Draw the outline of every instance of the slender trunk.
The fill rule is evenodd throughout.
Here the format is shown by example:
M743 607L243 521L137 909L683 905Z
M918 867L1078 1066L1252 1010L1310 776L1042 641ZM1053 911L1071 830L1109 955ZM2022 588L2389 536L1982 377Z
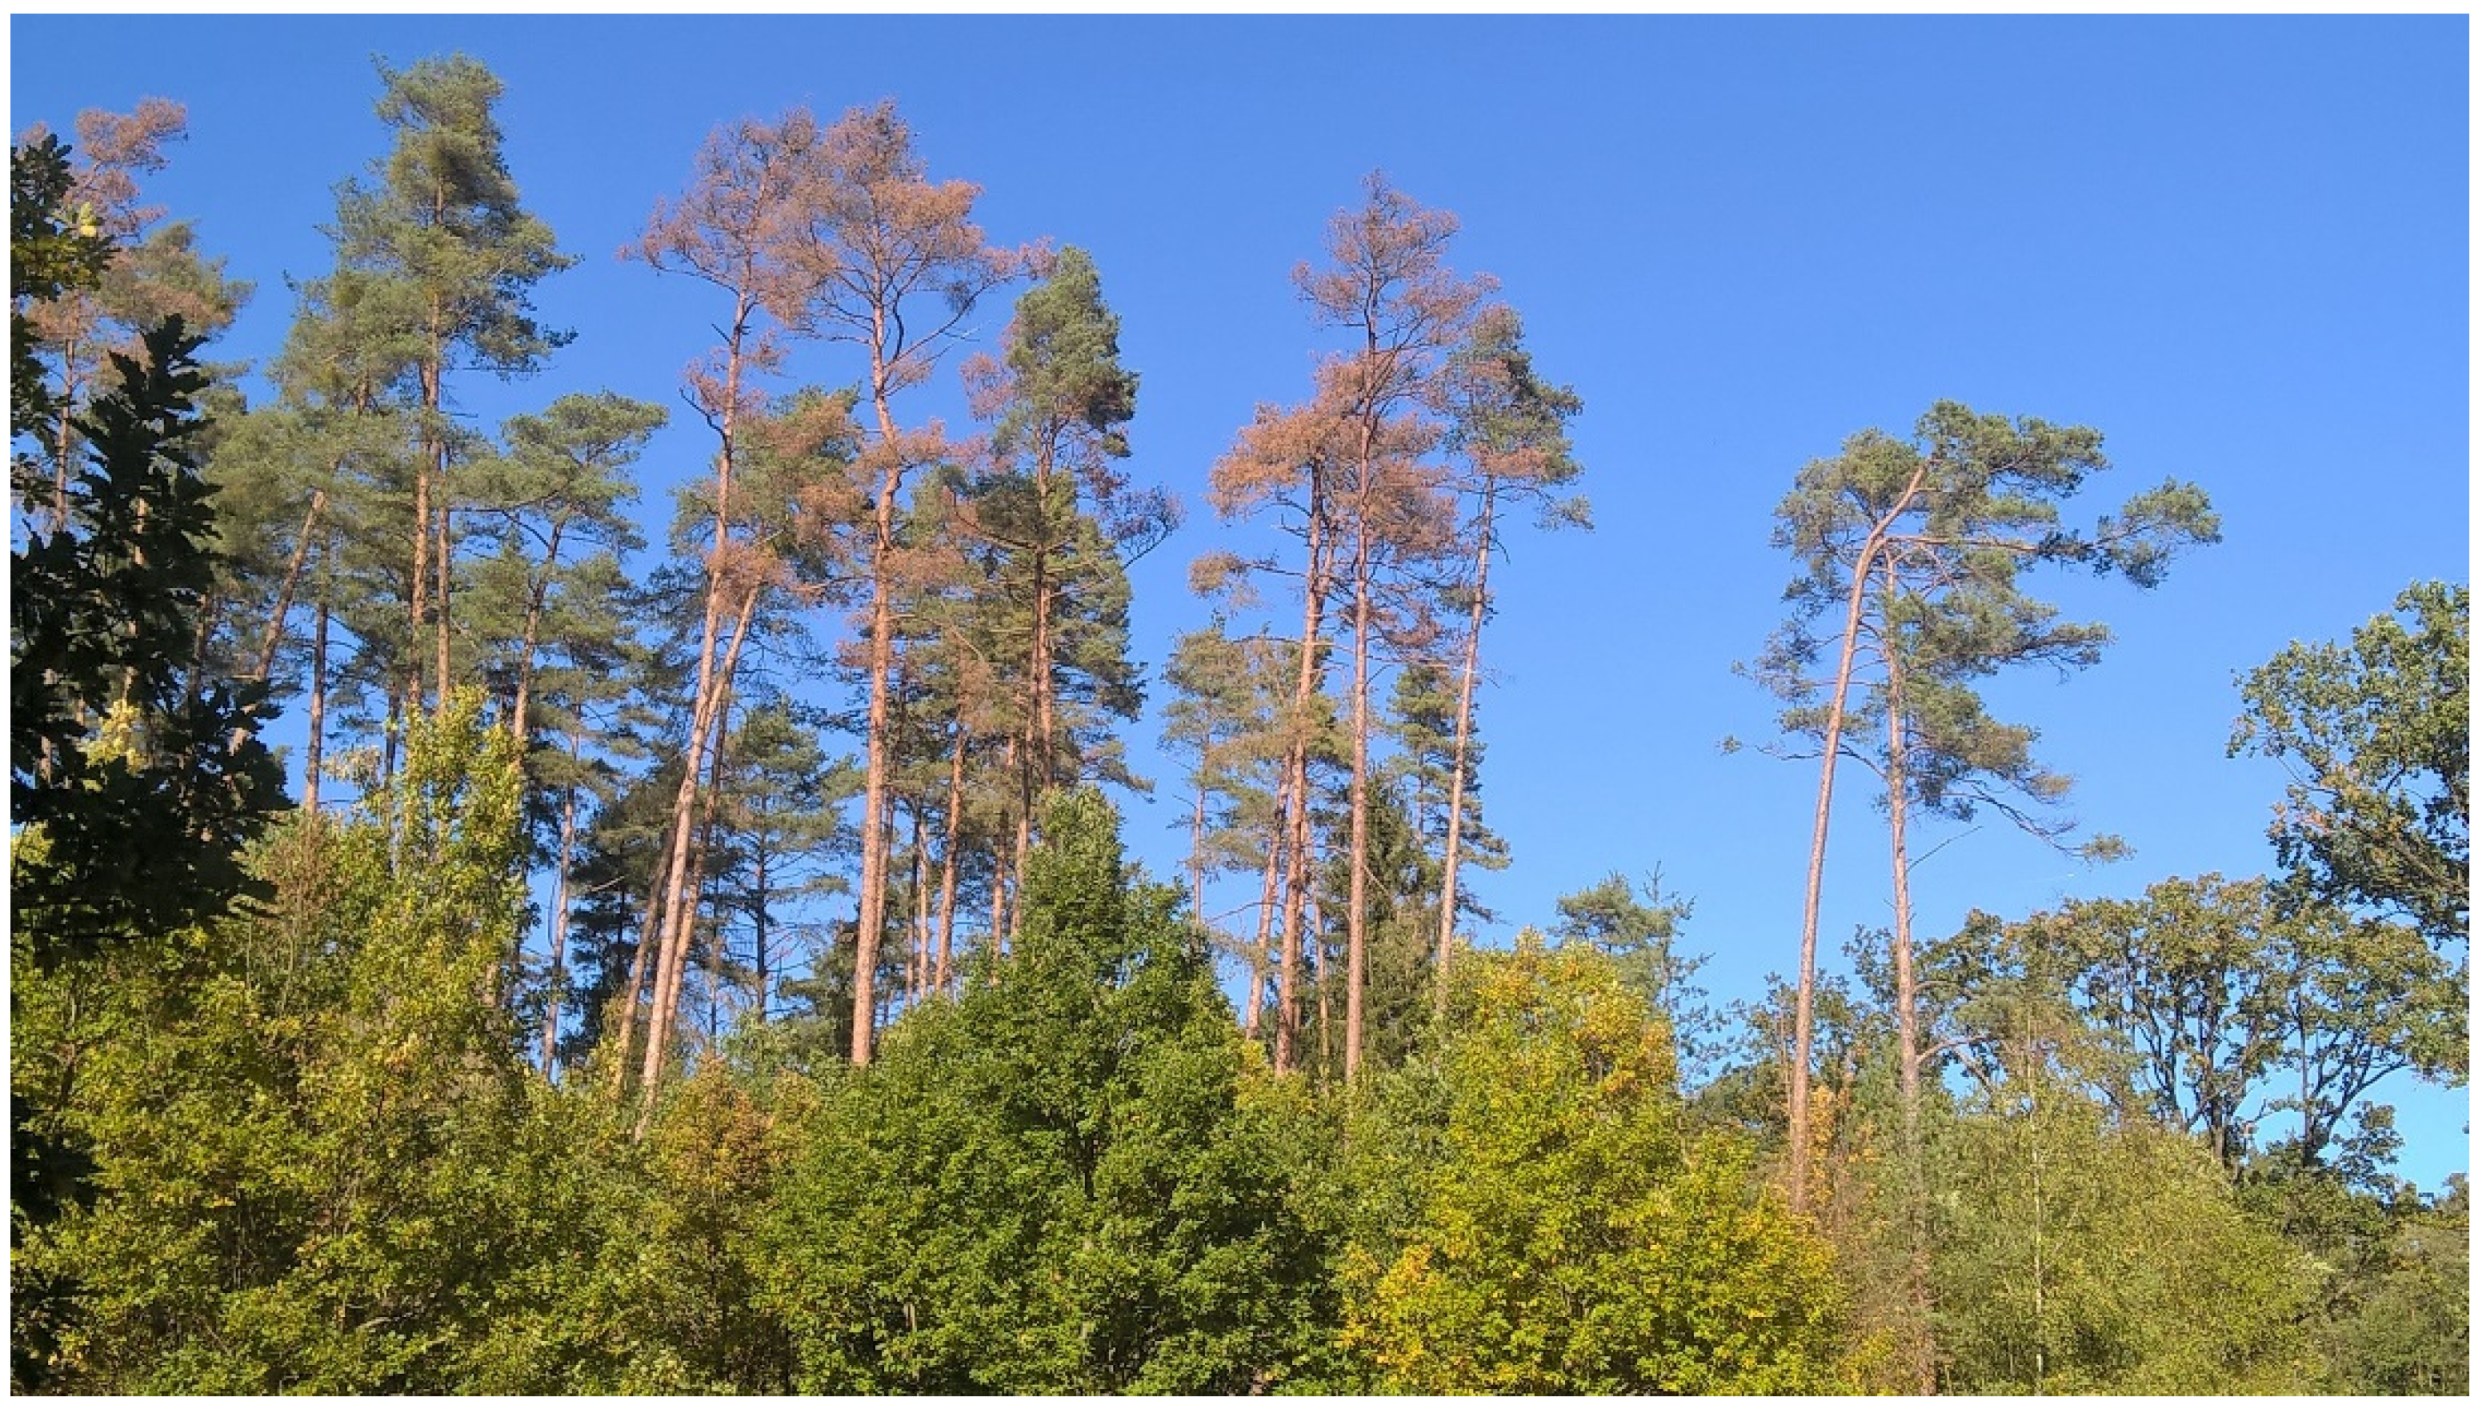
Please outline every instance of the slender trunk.
M1037 740L1032 752L1042 790L1057 782L1056 744L1051 629L1052 585L1048 571L1050 547L1050 498L1055 439L1044 435L1036 465L1035 482L1039 525L1033 557L1033 628L1031 653L1032 715Z
M1796 1214L1806 1210L1809 1151L1810 1065L1813 1037L1813 999L1821 888L1834 777L1845 717L1847 695L1854 667L1866 567L1874 545L1871 537L1869 552L1863 554L1852 595L1822 748L1822 768L1810 850L1794 1022L1794 1050L1789 1072L1790 1206Z
M713 851L722 791L720 765L724 752L718 747L715 784L707 796L701 837L695 853L695 905L691 911L692 928L698 914L708 907L709 861ZM718 911L715 929L707 947L708 996L707 1002L705 1056L710 1057L719 1037L719 1023L724 991L724 945L721 919Z
M327 600L323 591L314 613L311 671L307 703L307 733L303 789L303 810L315 814L319 808L320 782L323 759L323 737L330 613Z
M298 583L302 576L313 543L316 524L326 501L323 487L313 492L295 549L292 554L269 619L263 632L253 678L263 682L271 677Z
M1460 845L1482 627L1486 618L1488 570L1493 539L1493 515L1496 481L1493 475L1485 479L1480 512L1475 527L1475 572L1459 689L1446 832L1441 875L1441 908L1435 968L1434 1012L1442 1023L1449 1008L1450 974L1458 912Z
M421 368L423 488L434 487L439 521L437 543L434 551L436 668L434 686L436 716L444 717L448 699L450 664L448 597L452 568L452 540L447 482L448 443L440 423L443 412L446 357L445 309L435 292L428 313L429 356ZM433 225L444 218L444 195L434 198ZM431 530L426 514L416 524L417 535ZM426 504L431 494L423 491L421 498ZM418 632L412 646L421 647Z
M62 354L63 373L54 443L54 485L51 532L55 536L67 530L70 519L69 490L74 474L75 441L73 425L77 393L82 379L76 371L80 342L73 336L65 345Z
M406 711L417 711L424 701L420 656L430 619L428 594L431 577L430 556L432 545L431 508L432 476L432 444L436 434L429 417L438 404L438 370L435 361L420 368L419 375L424 416L420 429L420 443L414 464L411 580L409 594L409 632L406 644L405 661L409 683ZM435 681L443 687L444 677Z
M992 844L991 917L988 941L992 952L1003 955L1005 949L1008 885L1010 873L1007 857ZM1009 734L1001 767L1005 772L1015 773L1018 765L1018 737ZM1018 834L1015 850L1020 857L1026 846L1022 826L1022 813L1017 814Z
M1332 1043L1333 1022L1330 995L1330 957L1322 925L1321 908L1312 895L1308 901L1308 930L1313 939L1312 948L1315 964L1313 976L1315 982L1319 1025L1319 1082L1330 1079L1334 1058Z
M616 1029L610 1032L617 1040L617 1048L611 1060L610 1091L615 1101L624 1091L627 1068L640 1006L645 994L645 978L651 956L659 940L663 907L660 898L669 881L671 849L667 843L656 855L648 887L647 904L625 994L620 1006Z
M949 776L935 953L928 986L933 991L944 992L948 979L960 865L960 846L964 793L963 789L968 730L958 721Z
M1920 466L1894 506L1875 523L1852 566L1852 583L1821 753L1821 769L1806 883L1802 924L1799 979L1795 999L1794 1052L1788 1072L1789 1197L1793 1213L1806 1212L1810 1150L1810 1063L1812 1055L1815 960L1819 925L1821 892L1832 793L1868 580L1890 528L1909 507L1924 481L1926 466Z
M916 1005L924 994L925 978L934 931L929 892L929 866L927 848L927 824L924 808L916 797L907 807L911 812L911 846L913 850L911 948L906 965L907 1002Z
M862 879L856 949L852 1062L866 1067L873 1051L875 1002L874 969L885 917L887 872L888 771L893 762L887 733L894 654L892 561L896 504L903 477L902 451L889 406L890 376L885 357L887 333L884 308L873 316L871 344L871 389L883 464L875 509L875 530L869 562L869 694L862 836Z
M552 1076L561 1008L561 998L564 981L564 952L570 905L569 878L572 856L576 806L576 787L572 783L564 790L559 841L556 863L548 973L548 989L543 1031L541 1066L545 1079ZM572 736L570 750L572 760L578 756L579 742Z
M695 926L704 907L707 864L719 803L725 757L723 734L730 704L729 681L719 690L710 746L711 767L695 822L697 842L685 851L686 881L664 918L665 940L657 956L661 960L648 1036L649 1071L644 1078L645 1099L636 1128L641 1139L651 1122L661 1063L671 1031L677 1026L687 962L694 940Z
M744 288L736 290L734 318L726 335L725 375L716 427L719 439L713 541L707 560L707 585L689 730L681 780L673 802L668 855L660 866L655 895L650 897L649 931L658 919L663 933L656 970L656 1004L658 1011L676 959L673 948L682 924L677 921L702 761L701 747L720 693L728 681L762 584L751 581L719 683L713 654L726 586L723 568L729 537L729 507L735 461L738 390L743 369L743 343L754 308L754 297ZM649 1023L643 1083L650 1112L665 1035L661 1023Z
M683 942L685 929L678 912L686 899L690 849L694 833L701 775L705 764L703 747L716 690L712 677L711 637L716 627L721 584L718 580L708 590L707 641L700 655L699 675L683 757L682 773L674 796L671 820L666 830L666 850L660 872L667 876L650 898L649 927L659 934L653 974L652 1001L654 1018L650 1020L640 1082L650 1104L667 1035L659 1016L668 1002L675 966L675 947Z
M1917 1356L1913 1363L1915 1390L1930 1394L1934 1385L1927 1255L1924 1220L1925 1194L1923 1150L1921 1140L1921 1053L1912 941L1912 908L1907 851L1907 766L1902 661L1897 641L1888 636L1884 642L1887 689L1887 791L1894 917L1892 945L1899 1052L1899 1092L1904 1184L1903 1214L1907 1270L1906 1278ZM1885 601L1889 607L1894 591L1893 568L1887 563Z
M1007 876L1002 856L994 852L991 882L991 908L988 941L990 950L997 955L1003 955L1005 951Z
M434 704L436 716L444 716L448 700L451 663L450 599L454 553L454 540L452 532L452 509L445 484L445 452L442 444L439 480L440 486L438 508L439 538L434 560L436 571L436 675L438 686Z
M1372 626L1370 530L1364 465L1354 547L1352 726L1352 767L1349 796L1350 824L1344 1050L1344 1078L1347 1083L1357 1079L1363 1044L1368 850L1369 692L1369 633Z
M1038 720L1029 716L1025 723L1022 752L1015 770L1018 786L1018 800L1010 872L1012 881L1019 886L1028 860L1032 822L1044 784L1039 778L1039 757L1044 753L1033 732ZM1010 941L1021 932L1020 887L1018 901L1010 910L1008 932Z
M522 633L514 699L511 710L511 729L520 763L527 753L531 688L541 620L545 610L547 594L557 563L565 522L554 520L547 541L543 574L530 591Z
M1320 465L1310 465L1308 482L1306 571L1303 580L1303 618L1297 676L1292 705L1286 805L1289 823L1288 889L1285 900L1274 1063L1277 1074L1292 1067L1298 1030L1297 969L1301 952L1301 927L1314 870L1310 857L1308 762L1316 697L1321 683L1320 631L1325 591L1325 526Z
M1011 891L1008 909L1007 944L1001 947L1002 953L1020 941L1023 919L1022 884L1028 866L1032 827L1029 809L1018 812L1009 882Z
M692 929L694 891L681 883L693 871L689 852L699 791L697 774L709 753L719 775L723 734L731 683L763 585L753 581L746 589L723 660L715 667L710 657L701 659L701 683L711 683L705 715L693 715L688 751L675 804L670 870L674 880L666 900L655 992L657 1018L649 1027L643 1079L647 1097L645 1117L649 1119L668 1031L666 1012L677 1008L679 979L684 969Z
M891 582L887 578L885 559L891 546L891 514L882 510L879 543L872 562L866 764L862 826L862 878L855 978L852 1061L864 1067L870 1060L874 1041L874 971L887 908L888 843L885 834L889 809L888 772L891 762L888 730L893 659Z

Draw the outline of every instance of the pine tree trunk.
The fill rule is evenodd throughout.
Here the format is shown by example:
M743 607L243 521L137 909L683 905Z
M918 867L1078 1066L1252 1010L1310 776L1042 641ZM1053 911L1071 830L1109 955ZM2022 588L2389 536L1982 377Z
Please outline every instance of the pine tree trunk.
M1362 1054L1366 968L1366 927L1368 850L1369 694L1369 636L1372 620L1367 484L1364 479L1355 535L1353 609L1352 755L1350 790L1350 844L1348 893L1344 1055L1344 1080L1349 1083L1357 1079Z
M711 904L707 883L712 877L709 867L719 815L722 784L719 763L724 752L718 748L715 783L707 798L701 837L695 853L696 875L696 906L691 910L692 934L697 916ZM708 987L705 1054L710 1058L719 1038L719 1027L724 991L724 941L718 908L715 930L707 947Z
M660 897L669 882L671 849L667 841L655 856L655 866L649 877L647 904L625 994L620 1004L616 1029L610 1032L619 1042L611 1060L610 1093L615 1101L622 1095L641 1002L645 995L645 976L660 936L663 907Z
M287 618L313 542L316 525L325 501L324 488L313 492L300 534L262 637L253 679L264 681L270 679L281 644Z
M666 858L658 864L656 886L649 898L649 929L663 934L656 958L655 1005L659 1014L672 967L684 955L675 955L682 881L688 872L687 851L696 807L703 741L721 692L725 690L763 583L751 581L728 656L718 678L713 655L723 602L725 549L729 541L729 508L735 462L738 391L743 368L742 346L754 306L753 296L744 287L735 291L735 314L726 336L726 364L719 416L714 538L707 560L707 585L690 722L680 784L673 803ZM665 1033L659 1020L649 1023L642 1082L649 1114L655 1091Z
M1006 948L1007 891L1010 872L1007 856L992 843L991 915L988 941L992 953L1003 955ZM1005 773L1018 775L1018 737L1011 733L1007 739L1002 768ZM1021 812L1017 814L1016 865L1020 872L1021 855L1027 847Z
M1922 1044L1918 1022L1907 845L1908 800L1903 665L1899 645L1888 631L1883 643L1887 684L1887 790L1894 918L1892 944L1899 1053L1899 1098L1904 1187L1903 1220L1906 1257L1906 1287L1912 1315L1914 1389L1924 1395L1934 1389L1934 1356L1924 1216L1926 1197L1921 1121ZM1896 589L1893 565L1887 561L1885 595L1887 615Z
M689 843L698 796L698 769L708 754L719 778L732 678L764 585L753 581L746 590L723 661L713 671L709 715L694 717L680 791L675 802L673 851L670 870L677 881L701 870L691 862ZM655 993L656 1019L649 1027L643 1082L646 1093L645 1119L649 1119L667 1037L669 1013L677 1009L678 989L692 935L696 890L675 881L666 901Z
M446 480L448 445L439 425L444 406L445 340L445 312L435 292L428 312L429 354L419 371L422 402L422 460L417 491L417 537L431 531L427 510L435 493L439 522L437 542L433 550L436 579L436 672L434 678L434 717L444 717L448 701L450 662L446 597L452 571L449 502ZM444 217L443 195L434 199L433 224ZM418 651L422 641L418 627L410 646ZM416 574L420 574L420 560L417 555Z
M911 948L906 963L907 1002L916 1006L925 992L925 973L929 960L934 928L929 897L929 865L927 847L927 824L924 809L916 797L907 807L911 812L913 864L911 903L913 912Z
M1027 809L1018 813L1014 839L1013 859L1009 877L1010 892L1008 908L1007 944L1001 947L1002 954L1020 943L1023 919L1022 884L1028 867L1032 828L1031 812Z
M851 1059L857 1067L869 1064L874 1045L875 967L887 909L888 830L889 798L886 773L891 763L888 730L891 674L893 667L891 589L882 562L892 533L882 524L878 564L873 564L869 662L870 683L863 820L862 888L857 932Z
M1274 1064L1276 1073L1288 1072L1293 1064L1300 1021L1296 995L1303 923L1313 872L1310 844L1308 761L1314 723L1314 704L1321 685L1320 628L1326 588L1323 495L1316 468L1310 468L1306 563L1303 585L1303 617L1298 670L1290 717L1292 730L1286 776L1289 847L1281 956L1278 984Z
M437 572L436 593L436 674L438 685L434 701L434 717L444 717L449 700L451 672L451 651L450 600L454 551L451 507L445 484L445 448L442 444L439 500L438 505L439 539L433 562Z
M1866 568L1875 541L1871 538L1869 551L1863 553L1851 599L1822 750L1822 766L1809 860L1794 1021L1794 1051L1789 1073L1790 1207L1795 1214L1806 1210L1809 1166L1810 1069L1813 1041L1813 1004L1821 887L1833 784L1845 717L1847 695L1854 668Z
M1319 1069L1320 1084L1330 1079L1334 1061L1332 1038L1333 1022L1330 994L1330 955L1325 938L1320 907L1312 895L1308 900L1308 931L1313 938L1311 949L1314 959L1313 979L1315 984L1318 1015Z
M1031 654L1032 716L1037 739L1033 752L1041 791L1057 783L1056 740L1051 629L1053 584L1048 571L1051 521L1050 500L1054 440L1044 435L1036 468L1036 491L1039 532L1033 556L1033 598L1034 616Z
M1459 907L1459 861L1465 792L1468 784L1469 752L1480 651L1480 637L1487 606L1487 576L1493 538L1493 514L1496 479L1491 475L1484 484L1481 509L1476 524L1474 585L1459 689L1446 836L1441 873L1440 918L1435 967L1434 1011L1441 1022L1449 1009L1451 966Z
M429 472L426 451L416 459L414 489L413 561L409 597L410 623L404 658L407 680L406 714L421 709L424 697L420 657L429 625L428 592L430 575L429 556L431 545Z
M1821 753L1821 770L1807 875L1802 924L1799 977L1795 1000L1794 1052L1788 1073L1789 1199L1793 1213L1806 1212L1810 1150L1810 1063L1812 1059L1814 983L1822 882L1833 787L1869 577L1891 527L1909 507L1925 480L1923 463L1892 508L1872 528L1852 566L1851 589Z
M67 530L71 515L69 492L75 469L74 419L78 391L84 379L76 369L81 346L79 339L71 337L61 352L63 372L54 437L54 487L50 533L55 536Z
M687 871L683 894L665 915L665 939L659 955L664 964L658 972L654 1008L648 1034L649 1070L644 1077L645 1098L635 1133L641 1140L650 1125L656 1102L660 1068L670 1033L678 1024L687 963L693 947L696 924L704 908L707 867L722 784L725 747L723 742L730 701L728 682L719 695L711 753L711 770L696 820L696 842L686 852Z
M959 720L956 729L947 800L935 955L928 987L943 994L948 983L961 854L960 845L964 795L964 766L969 733Z
M874 970L885 918L888 859L888 773L893 761L887 733L894 659L892 555L895 548L895 515L903 468L899 439L889 405L891 379L884 355L887 333L884 309L874 317L871 345L871 391L884 463L875 508L875 529L869 563L869 678L859 911L857 923L852 1062L866 1067L873 1051L875 1012Z

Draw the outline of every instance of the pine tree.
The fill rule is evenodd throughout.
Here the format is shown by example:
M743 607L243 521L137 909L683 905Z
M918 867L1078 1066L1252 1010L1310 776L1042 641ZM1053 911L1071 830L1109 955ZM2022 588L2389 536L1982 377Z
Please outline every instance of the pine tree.
M575 262L556 250L551 229L521 206L494 112L504 86L484 65L462 54L419 61L401 70L378 66L383 89L376 113L394 135L394 146L365 179L349 180L340 188L334 238L338 271L328 294L353 300L360 337L375 339L382 381L410 380L408 413L414 438L408 617L417 655L425 634L433 639L432 691L443 699L454 677L449 609L456 548L449 467L461 436L446 412L450 368L473 367L507 377L528 373L570 337L535 322L529 299L534 284ZM408 656L408 706L421 700L420 666Z
M797 306L786 300L786 320L819 336L856 345L867 359L863 393L871 432L857 466L870 516L857 554L866 586L858 633L865 643L868 698L858 934L852 1054L855 1063L867 1064L875 1031L877 953L886 926L893 749L890 717L901 587L910 567L899 527L907 484L918 470L950 457L941 431L900 429L892 409L896 395L925 381L960 338L980 298L1018 274L1023 256L987 245L970 216L979 188L960 180L933 185L893 104L853 110L818 136L797 188L798 210L792 214Z

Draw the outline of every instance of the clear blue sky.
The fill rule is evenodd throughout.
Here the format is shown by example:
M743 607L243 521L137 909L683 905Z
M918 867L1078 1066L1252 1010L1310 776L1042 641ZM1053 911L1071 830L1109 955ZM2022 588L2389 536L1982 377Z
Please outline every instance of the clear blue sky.
M1134 471L1186 500L1189 525L1137 568L1136 647L1151 667L1203 615L1182 584L1194 554L1243 540L1203 507L1205 471L1258 402L1299 399L1318 340L1285 279L1371 167L1465 221L1455 262L1495 273L1526 318L1539 366L1586 398L1575 437L1600 525L1593 536L1515 536L1489 652L1487 809L1516 863L1478 886L1514 922L1549 920L1555 898L1612 870L1664 872L1697 905L1686 943L1714 954L1706 983L1736 997L1794 961L1813 769L1715 746L1768 731L1769 700L1730 673L1775 624L1788 563L1766 545L1770 511L1799 465L1867 424L1903 429L1935 398L2101 427L2118 468L2091 492L2090 510L2172 474L2209 488L2227 536L2146 597L2115 583L2053 582L2056 597L2118 630L2108 661L2071 681L2025 677L1997 689L2000 712L2038 725L2089 826L2127 836L2133 859L2088 871L1996 828L1962 837L1919 871L1920 931L1949 932L1972 905L2018 917L2067 897L2133 892L2169 874L2261 872L2278 769L2224 756L2238 675L2293 638L2339 638L2416 577L2469 575L2467 20L2411 19L526 19L14 18L11 127L158 94L188 103L192 137L148 188L261 291L218 353L264 359L291 316L284 280L322 274L332 186L383 150L371 63L465 50L504 78L508 159L529 203L585 261L543 288L541 309L578 336L541 377L509 388L467 378L461 406L485 426L566 392L607 388L668 403L714 312L698 289L613 258L719 121L896 98L934 174L984 185L983 225L1002 242L1048 236L1092 251L1142 381ZM1827 942L1886 917L1882 834L1858 796L1839 811L1827 897ZM2389 1083L2412 1135L2403 1169L2428 1187L2467 1163L2465 1094ZM1149 718L1134 749L1162 792L1128 808L1129 842L1159 872L1182 854L1176 767L1152 758ZM644 465L651 505L703 462L702 430L675 426ZM839 384L854 368L813 351L795 372ZM944 387L912 408L965 418Z

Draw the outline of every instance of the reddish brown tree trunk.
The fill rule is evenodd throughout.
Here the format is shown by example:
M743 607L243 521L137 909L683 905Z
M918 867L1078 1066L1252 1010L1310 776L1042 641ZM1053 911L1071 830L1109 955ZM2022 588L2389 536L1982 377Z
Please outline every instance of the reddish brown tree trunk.
M924 808L916 797L911 804L913 867L911 904L913 908L912 939L906 964L907 1002L916 1005L925 992L925 975L933 939L932 915L929 894L929 863L926 845L927 826Z
M284 633L286 621L313 542L316 525L325 501L325 490L318 489L313 492L300 534L279 589L270 618L262 635L258 658L253 677L261 682L270 678Z
M738 392L744 368L743 347L755 302L744 286L735 290L735 313L726 336L725 371L716 424L719 439L713 543L707 558L706 600L701 627L697 672L681 781L674 798L666 856L659 868L648 923L659 921L662 935L655 971L655 1005L659 1013L671 970L685 955L673 948L684 939L677 919L697 798L703 742L721 693L726 690L762 584L750 582L727 659L718 676L713 653L722 610L730 522L729 509L735 460ZM642 1078L648 1117L656 1089L665 1032L659 1021L650 1023Z
M1031 668L1034 707L1032 711L1037 740L1033 753L1038 769L1038 790L1045 790L1057 782L1056 742L1051 631L1052 586L1048 572L1051 476L1053 446L1045 439L1036 469L1036 487L1039 535L1034 555L1033 626Z
M695 923L703 905L707 857L725 760L724 734L731 699L728 681L718 688L710 742L711 771L699 810L691 821L701 842L674 847L675 859L682 867L673 871L685 880L675 886L663 920L664 939L657 954L656 980L642 1080L645 1097L635 1132L642 1139L651 1122L670 1031L677 1023L687 961L693 943ZM722 672L727 679L733 668L751 610L744 607ZM692 737L691 757L698 753Z
M885 464L881 471L869 565L869 686L862 837L862 879L857 930L852 1056L855 1066L867 1066L873 1051L876 1000L874 970L885 918L888 857L888 771L892 763L888 732L894 653L894 606L891 574L896 504L902 481L902 451L889 406L888 368L883 356L886 332L882 311L871 344L872 397Z
M434 699L434 716L444 717L453 676L451 665L451 630L450 619L453 558L452 509L446 491L444 467L444 449L442 445L439 501L438 506L439 536L434 562L437 573L436 590L436 671L437 687Z
M964 793L963 786L968 730L958 721L952 757L946 808L937 936L930 989L943 993L948 983L961 854L960 847Z
M1903 665L1898 642L1888 630L1883 640L1887 685L1887 789L1894 913L1892 944L1899 1051L1899 1093L1905 1198L1903 1208L1907 1289L1912 1313L1914 1387L1920 1394L1933 1393L1934 1359L1924 1217L1926 1193L1920 1120L1922 1060L1912 935L1912 908L1907 851L1907 772ZM1886 562L1885 600L1888 608L1897 590L1893 564Z
M1286 804L1289 817L1289 854L1286 861L1288 883L1277 994L1277 1016L1274 1065L1277 1073L1291 1069L1300 1025L1296 990L1303 921L1313 875L1310 842L1308 760L1314 722L1314 706L1321 680L1320 629L1326 588L1325 529L1320 465L1309 466L1306 571L1303 581L1303 615L1298 673L1293 698Z
M692 931L695 888L680 883L696 870L690 859L690 842L698 793L698 771L710 745L714 768L719 776L730 685L763 585L754 581L747 587L723 661L711 671L712 691L705 716L694 715L680 790L676 798L670 870L675 880L666 901L655 989L656 1019L649 1026L643 1081L646 1092L645 1112L639 1123L640 1136L650 1118L668 1030L668 1011L675 1010ZM701 678L709 671L701 666Z
M429 556L431 543L429 471L426 454L415 461L413 557L409 597L410 629L405 648L406 694L405 711L409 714L422 708L424 697L420 657L429 624L428 589L430 575Z
M1804 1213L1807 1207L1810 1152L1810 1064L1812 1056L1815 959L1831 799L1868 580L1892 524L1903 514L1925 480L1923 464L1892 508L1872 528L1852 566L1852 581L1835 680L1827 713L1818 794L1808 867L1802 924L1799 979L1795 998L1794 1051L1788 1071L1789 1195L1792 1212Z
M1369 633L1371 626L1369 524L1366 484L1364 476L1355 534L1354 563L1352 722L1353 747L1350 792L1351 827L1348 894L1344 1053L1344 1081L1356 1081L1361 1060L1364 1016L1363 997L1366 975L1366 895L1368 835L1369 707Z
M618 1040L611 1062L610 1093L615 1100L622 1094L640 1008L645 994L645 976L660 936L663 907L661 897L669 883L671 850L668 844L655 855L656 866L650 877L646 908L624 998L619 1006L616 1028L606 1036Z

